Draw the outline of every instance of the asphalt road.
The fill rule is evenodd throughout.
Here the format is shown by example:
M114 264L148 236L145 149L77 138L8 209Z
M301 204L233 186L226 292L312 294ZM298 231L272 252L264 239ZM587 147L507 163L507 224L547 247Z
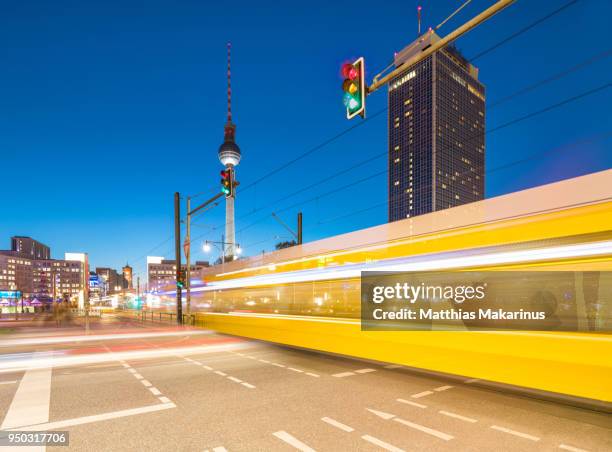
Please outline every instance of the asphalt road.
M84 338L79 330L31 330L0 337L0 430L70 431L70 447L46 446L47 451L314 451L434 451L538 451L567 450L612 451L612 415L482 388L476 382L451 380L414 373L405 369L330 356L206 332L143 327L128 323L106 322ZM26 451L25 447L0 449ZM41 447L26 450L46 450Z

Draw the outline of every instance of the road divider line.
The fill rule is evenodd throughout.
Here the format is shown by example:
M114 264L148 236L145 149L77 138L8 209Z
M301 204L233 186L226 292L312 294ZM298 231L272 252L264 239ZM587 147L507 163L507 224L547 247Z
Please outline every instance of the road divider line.
M493 425L489 428L499 431L514 435L515 436L519 437L533 441L540 441L541 438L525 433L517 431L503 427L495 425Z
M259 361L264 363L269 364L270 362L270 361L263 359L259 359Z
M305 452L317 452L306 444L296 438L290 434L284 431L279 431L272 434L279 439L290 445L296 449Z
M270 363L274 366L284 368L287 366L277 363Z
M102 421L152 412L174 408L176 408L175 404L171 402L170 403L166 403L151 405L143 407L124 410L100 414L65 420L17 427L9 430L16 431L41 431L58 430L67 427Z
M161 396L157 398L163 403L169 403L171 402L170 399L164 396Z
M354 375L356 374L353 372L341 372L343 373L332 374L332 378L333 377L341 378Z
M393 414L377 410L366 408L366 410L385 420L393 420L404 425L436 437L443 440L448 441L454 438L454 436L428 427L405 420L400 418Z
M150 387L149 389L153 394L157 396L161 395L161 392L155 387Z
M216 374L222 376L226 376L228 375L224 372L218 370L213 372Z
M255 389L256 387L254 385L244 382L241 383L241 384L246 387L251 389Z
M392 419L397 422L422 432L436 437L443 440L448 441L454 438L454 436L431 428L396 417L397 418Z
M212 371L213 369L212 367L205 365L202 366L207 370Z
M354 430L353 428L328 417L324 417L320 419L326 423L346 432L353 432Z
M377 369L366 368L364 369L356 370L355 373L362 374L373 372L377 371L375 370Z
M433 392L431 391L424 391L419 393L411 395L411 397L416 399L420 398L433 394Z
M144 379L142 381L141 379L141 383L146 387L151 387L152 385L148 380Z
M562 444L558 446L561 449L567 450L571 452L588 452L588 451L584 449L578 448L564 444Z
M398 365L392 364L394 365L387 365L383 367L386 369L394 369L401 368L404 366Z
M426 405L411 401L400 398L399 398L395 400L401 403L406 404L417 407L423 409L427 408L427 406Z
M227 449L221 446L217 447L215 447L211 450L214 452L228 452Z
M439 392L447 390L453 388L453 386L447 385L433 389L435 390L433 391Z
M14 384L17 383L17 380L13 380L11 381L4 381L0 382L0 385Z
M479 422L475 419L471 418L454 413L442 410L440 410L439 413L446 416L461 420L467 422L474 423Z
M312 377L319 378L320 376L321 375L309 372L306 372L305 374Z
M383 441L375 437L368 435L362 435L361 438L381 448L391 452L406 452L402 449L397 447Z
M464 381L464 383L469 384L477 382L481 380L482 379L475 378L471 378L473 379L468 379Z
M242 380L241 380L237 378L232 376L228 376L227 378L232 381L238 383L242 383Z
M144 378L141 374L137 373L132 374L134 375L134 377L140 380L142 380Z
M291 367L287 367L287 369L292 371L300 373L304 373L304 371L296 368Z

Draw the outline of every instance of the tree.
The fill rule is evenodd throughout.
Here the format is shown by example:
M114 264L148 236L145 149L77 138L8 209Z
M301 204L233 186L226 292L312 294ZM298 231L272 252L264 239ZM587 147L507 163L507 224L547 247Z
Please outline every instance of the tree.
M276 250L278 250L291 247L296 245L298 243L294 240L290 240L292 241L286 241L280 242L275 245Z

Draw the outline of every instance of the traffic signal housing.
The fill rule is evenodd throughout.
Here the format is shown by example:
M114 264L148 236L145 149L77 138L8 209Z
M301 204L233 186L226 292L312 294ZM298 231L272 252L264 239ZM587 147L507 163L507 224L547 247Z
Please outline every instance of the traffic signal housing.
M221 178L221 192L224 193L226 198L234 196L234 190L235 186L233 169L230 167L228 167L220 172Z
M347 63L343 65L341 70L344 80L342 86L344 93L343 98L343 102L346 108L347 119L351 119L358 115L365 118L365 99L366 95L365 76L365 65L364 58L361 57L352 63Z
M185 269L181 269L179 272L179 277L177 281L177 287L181 288L181 289L186 287L186 271Z

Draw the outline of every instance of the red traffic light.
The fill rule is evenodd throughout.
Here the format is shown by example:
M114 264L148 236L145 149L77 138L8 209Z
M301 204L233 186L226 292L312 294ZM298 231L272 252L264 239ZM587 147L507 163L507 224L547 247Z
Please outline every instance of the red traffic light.
M343 77L350 80L354 80L358 75L358 71L357 70L353 65L354 64L347 63L343 64L341 69L341 73Z
M224 179L229 179L229 170L222 170L220 173L221 177Z

